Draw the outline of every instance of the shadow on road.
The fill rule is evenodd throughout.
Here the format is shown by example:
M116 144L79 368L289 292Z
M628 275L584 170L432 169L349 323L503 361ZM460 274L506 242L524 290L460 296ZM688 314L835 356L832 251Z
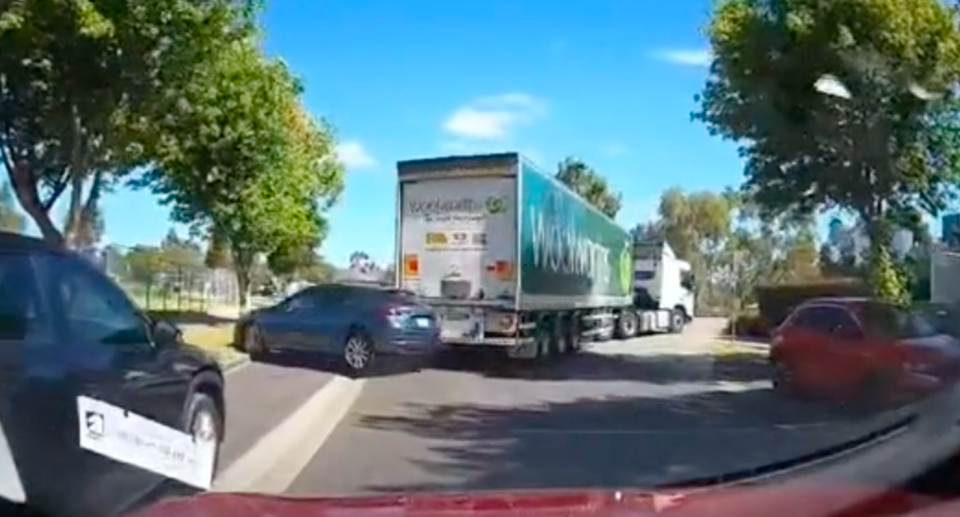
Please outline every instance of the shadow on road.
M283 350L285 351L273 351L265 356L258 356L252 359L256 362L287 368L312 370L351 377L357 375L335 357L323 354ZM424 360L416 358L392 357L380 357L371 371L362 373L364 378L374 378L395 375L417 371L423 366Z
M787 460L856 438L878 427L885 414L845 421L844 413L816 405L784 400L766 389L732 393L716 391L668 398L637 397L589 398L519 407L472 405L409 405L385 415L363 414L356 425L369 429L410 434L430 444L429 452L410 460L437 482L415 484L372 484L364 489L375 492L484 490L591 487L645 487L725 474Z
M701 356L667 353L659 353L655 355L607 354L587 352L537 362L507 359L504 353L498 350L466 350L455 352L445 352L438 355L431 367L441 370L470 372L488 377L546 381L568 380L575 381L639 381L656 384L669 384L718 381L749 382L769 379L769 373L765 361L761 357L744 354L729 355L719 360L708 355Z
M738 382L750 382L770 379L770 368L767 355L753 352L745 353L732 353L720 355L714 358L712 370L714 379L719 381Z
M150 310L146 313L152 318L162 320L175 324L189 324L212 325L232 323L236 320L234 319L216 316L201 311L183 310Z

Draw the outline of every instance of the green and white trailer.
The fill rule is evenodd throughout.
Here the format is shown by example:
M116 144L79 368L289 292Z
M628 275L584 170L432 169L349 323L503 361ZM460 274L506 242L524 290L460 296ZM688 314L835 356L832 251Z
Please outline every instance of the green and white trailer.
M396 264L398 287L413 292L435 308L440 319L442 341L451 346L469 347L478 346L504 347L511 357L532 358L578 350L584 338L606 339L612 336L630 337L641 329L643 319L634 306L634 261L631 235L560 182L541 171L517 152L474 156L460 156L403 161L398 163ZM668 313L661 318L664 326L670 325Z

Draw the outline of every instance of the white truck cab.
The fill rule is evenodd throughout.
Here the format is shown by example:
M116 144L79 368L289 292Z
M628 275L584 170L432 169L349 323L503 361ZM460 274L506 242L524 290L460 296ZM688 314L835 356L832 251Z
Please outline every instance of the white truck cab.
M637 297L637 308L652 310L670 310L682 313L688 323L694 316L695 296L693 289L693 280L690 263L679 259L667 243L660 241L635 242L634 249L634 286Z

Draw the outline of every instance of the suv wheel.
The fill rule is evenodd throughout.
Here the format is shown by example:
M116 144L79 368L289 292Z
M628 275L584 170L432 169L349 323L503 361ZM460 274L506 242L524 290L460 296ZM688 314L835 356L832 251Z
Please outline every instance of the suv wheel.
M346 366L354 373L362 373L370 370L375 358L375 352L373 344L371 340L361 332L353 332L347 338L344 344L342 359Z
M265 356L270 352L258 328L255 324L251 324L243 331L243 350L253 358Z
M212 442L214 445L213 474L216 475L219 462L219 454L223 436L223 420L215 402L211 396L205 393L195 392L190 397L188 404L186 431L195 439L199 441Z
M772 383L775 390L782 393L793 395L797 393L797 387L796 370L791 364L782 360L775 360L771 362L772 370Z

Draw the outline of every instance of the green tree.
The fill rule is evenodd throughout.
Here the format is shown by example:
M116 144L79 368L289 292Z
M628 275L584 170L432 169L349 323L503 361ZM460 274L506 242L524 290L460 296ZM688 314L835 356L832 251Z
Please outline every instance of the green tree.
M695 118L705 122L711 133L736 142L746 160L744 186L766 213L778 215L788 212L809 215L826 208L845 208L860 217L873 248L871 263L880 268L889 258L885 221L892 212L937 212L945 208L960 169L960 120L956 96L950 91L960 77L960 35L953 7L937 0L784 0L772 3L758 0L724 0L716 3L707 30L714 58ZM897 297L881 287L901 284L894 280L875 283L879 295Z
M318 240L323 226L323 211L335 200L343 185L343 167L335 158L334 141L328 128L312 119L299 104L300 85L281 61L264 58L255 39L232 44L208 67L196 71L194 86L181 93L184 101L170 106L171 116L162 121L160 132L165 135L164 152L158 157L159 169L145 179L171 208L174 220L210 230L229 241L242 304L246 304L255 259L262 254L269 254L284 242Z
M621 194L614 192L604 177L583 161L569 156L559 164L555 177L581 196L585 200L610 217L615 218L621 207Z
M155 163L151 148L158 143L153 121L166 115L161 110L171 103L165 97L193 80L193 69L214 55L216 49L253 30L254 0L212 0L201 2L160 0L137 6L123 0L84 1L52 0L4 2L0 7L0 141L0 157L21 208L34 221L45 239L63 243L64 235L51 220L50 211L56 201L69 189L68 224L76 229L84 203L83 192L98 196L101 187L88 188L97 173L107 174L100 186L138 167Z
M124 261L127 267L130 278L135 281L140 283L149 285L158 280L158 276L169 267L169 261L161 249L155 246L133 246L124 256Z
M159 250L163 255L168 268L175 269L180 273L194 271L200 267L203 261L203 255L199 244L187 238L180 237L172 227L162 241Z
M204 263L208 268L215 269L229 268L232 264L229 242L224 238L212 230L208 232L209 236L207 249L204 261Z
M22 214L17 208L14 196L9 184L5 183L0 188L0 230L9 232L22 233L25 227L25 220Z
M313 283L321 283L331 281L334 275L335 270L334 266L321 256L317 255L310 266L305 268L300 271L301 278L305 281Z
M292 280L305 270L311 268L314 264L317 257L315 250L316 242L302 242L290 241L282 243L267 256L267 263L270 270L274 275L288 280Z

